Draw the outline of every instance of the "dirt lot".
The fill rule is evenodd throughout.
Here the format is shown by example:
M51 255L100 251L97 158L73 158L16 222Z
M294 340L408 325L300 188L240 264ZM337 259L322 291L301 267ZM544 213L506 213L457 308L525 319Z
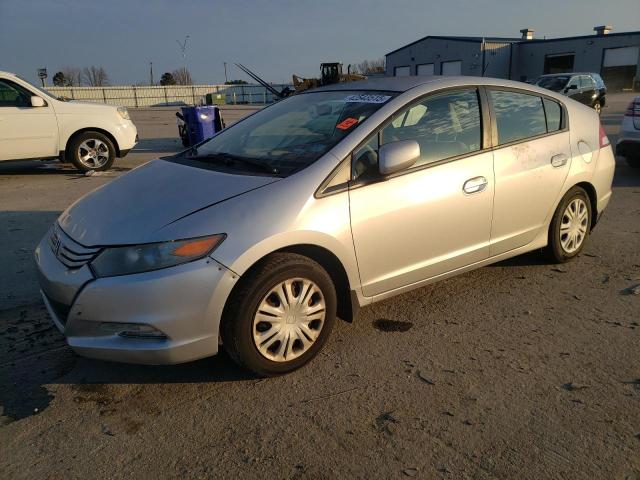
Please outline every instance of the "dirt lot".
M176 477L362 478L539 479L640 479L640 296L627 294L627 289L640 283L640 174L618 161L613 200L581 257L561 267L547 264L534 253L475 271L366 308L354 325L339 321L324 352L308 367L282 378L262 380L249 377L224 355L177 367L143 367L92 361L75 356L49 320L39 298L31 257L35 245L60 212L77 198L143 161L179 149L171 110L133 111L142 139L138 147L110 173L86 178L55 163L19 162L0 166L0 324L0 478L155 478ZM613 143L629 96L613 96L602 118Z

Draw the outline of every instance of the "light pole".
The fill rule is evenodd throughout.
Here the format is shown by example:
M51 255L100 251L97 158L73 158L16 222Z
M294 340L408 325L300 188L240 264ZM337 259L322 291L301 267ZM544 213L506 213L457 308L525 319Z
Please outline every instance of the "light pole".
M228 82L227 73L227 62L223 62L224 64L224 70L225 80L225 84L229 83Z
M153 62L150 62L150 86L152 86L154 85L153 72Z

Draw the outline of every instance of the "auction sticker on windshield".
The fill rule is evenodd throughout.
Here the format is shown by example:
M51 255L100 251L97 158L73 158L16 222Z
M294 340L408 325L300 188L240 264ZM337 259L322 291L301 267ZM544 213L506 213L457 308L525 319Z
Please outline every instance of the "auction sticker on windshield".
M376 103L374 104L384 103L392 97L387 95L373 94L357 94L355 95L350 95L346 97L345 102L350 103Z
M354 118L347 118L336 126L336 128L343 130L347 130L348 129L352 126L358 123L358 120Z

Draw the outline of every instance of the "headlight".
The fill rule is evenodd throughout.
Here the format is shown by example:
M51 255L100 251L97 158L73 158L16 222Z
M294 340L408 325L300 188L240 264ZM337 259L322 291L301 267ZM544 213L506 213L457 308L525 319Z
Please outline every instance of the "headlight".
M155 270L174 266L202 258L210 254L226 237L225 233L212 236L166 242L119 247L105 249L90 263L95 274L99 277L105 277L132 274Z
M126 120L130 120L130 117L128 111L126 107L118 107L117 110L118 114L124 119Z

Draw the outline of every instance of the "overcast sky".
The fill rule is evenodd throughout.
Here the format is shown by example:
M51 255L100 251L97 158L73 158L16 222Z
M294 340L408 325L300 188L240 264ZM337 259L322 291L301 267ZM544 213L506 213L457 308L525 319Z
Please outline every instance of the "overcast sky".
M304 76L317 76L321 61L341 61L345 65L379 57L418 38L429 35L518 36L520 28L529 27L536 29L536 38L593 34L594 25L609 24L618 32L640 29L640 1L636 0L486 0L482 1L438 0L275 0L269 1L223 0L0 0L0 69L16 72L31 81L37 81L36 68L47 67L50 81L53 74L64 66L104 66L112 84L129 84L149 81L149 62L153 62L156 82L162 73L182 66L183 62L177 40L183 41L188 34L186 63L196 83L220 83L224 81L223 62L228 62L228 79L241 78L250 80L232 64L243 63L271 82L290 81L292 72Z

